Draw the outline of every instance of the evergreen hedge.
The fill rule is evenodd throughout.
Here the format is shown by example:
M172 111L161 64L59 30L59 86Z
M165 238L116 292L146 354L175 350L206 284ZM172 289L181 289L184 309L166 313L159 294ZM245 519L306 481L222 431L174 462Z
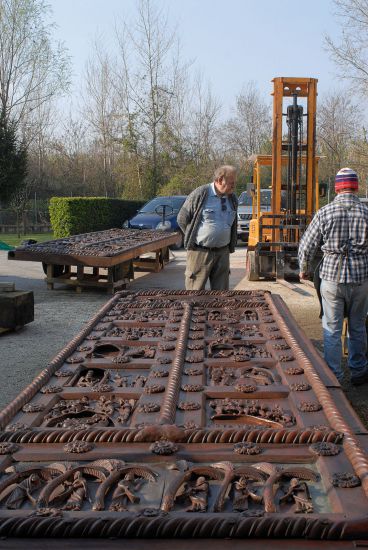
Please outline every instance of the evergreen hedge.
M51 224L55 238L62 238L77 234L103 230L114 228L121 228L124 221L132 217L144 203L144 201L136 201L98 197L54 197L50 199L49 209Z

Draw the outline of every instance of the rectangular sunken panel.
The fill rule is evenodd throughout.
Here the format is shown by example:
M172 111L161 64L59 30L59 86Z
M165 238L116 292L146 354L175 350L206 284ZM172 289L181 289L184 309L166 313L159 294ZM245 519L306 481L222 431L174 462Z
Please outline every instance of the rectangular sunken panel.
M0 536L33 537L249 538L307 538L319 540L368 540L367 505L368 483L368 461L359 438L364 431L338 387L328 390L320 380L328 375L324 363L317 354L312 362L302 348L310 346L279 297L260 291L196 292L145 291L119 293L105 305L90 323L0 415L0 469Z

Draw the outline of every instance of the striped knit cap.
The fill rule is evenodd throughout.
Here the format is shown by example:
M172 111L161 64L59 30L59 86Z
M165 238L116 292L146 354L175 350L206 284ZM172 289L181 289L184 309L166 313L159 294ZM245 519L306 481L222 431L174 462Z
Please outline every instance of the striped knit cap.
M336 174L335 181L335 191L337 192L345 190L358 190L358 177L355 171L349 168L343 168Z

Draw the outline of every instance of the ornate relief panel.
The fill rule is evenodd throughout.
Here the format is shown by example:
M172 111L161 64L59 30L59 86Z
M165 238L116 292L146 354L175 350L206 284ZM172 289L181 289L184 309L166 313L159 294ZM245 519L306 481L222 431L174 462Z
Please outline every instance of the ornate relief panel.
M0 452L0 536L93 537L235 537L306 537L320 539L368 538L366 514L368 487L368 461L360 443L365 433L332 376L295 324L282 300L265 292L190 292L149 291L137 293L124 292L115 296L45 370L1 413Z

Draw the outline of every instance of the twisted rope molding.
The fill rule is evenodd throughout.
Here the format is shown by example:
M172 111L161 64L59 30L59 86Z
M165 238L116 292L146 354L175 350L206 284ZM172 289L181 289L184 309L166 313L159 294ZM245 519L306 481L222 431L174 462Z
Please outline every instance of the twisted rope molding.
M192 305L188 303L184 304L183 314L179 329L174 360L173 360L169 375L167 386L158 421L161 424L171 424L175 422L176 408L179 395L183 368L185 361L185 359L189 329L191 319Z
M328 390L321 380L313 365L299 345L294 334L298 334L299 338L304 338L303 334L298 326L294 325L292 331L285 319L291 315L286 305L280 297L267 295L265 298L273 314L279 325L285 339L292 349L299 364L303 366L305 375L317 396L319 402L323 403L324 410L329 422L333 429L344 434L343 446L347 456L353 467L355 472L361 480L363 490L368 498L368 462L366 453L363 451L357 438L338 410Z
M309 444L313 442L325 441L337 443L341 443L343 438L343 434L330 430L321 430L311 428L309 429L269 429L257 430L253 429L235 430L197 430L186 432L187 438L186 443L227 443L248 442L270 444L277 444L281 443L292 444Z
M113 517L84 516L80 518L72 517L38 517L33 515L26 517L0 517L0 537L57 538L106 538L110 537L121 538L237 538L304 538L318 540L368 540L368 521L366 517L351 520L341 519L333 521L327 517L280 516L276 514L259 517L240 517L233 514L208 514L204 516L199 514L181 515L170 514L153 517L147 517L121 513ZM153 515L158 511L153 510Z
M0 414L0 428L3 429L8 424L10 420L28 401L32 399L39 390L50 380L53 375L62 365L68 356L72 354L94 327L106 313L122 296L117 293L113 298L108 301L86 325L54 358L28 386L12 401L4 408Z
M293 429L237 429L222 430L216 429L212 430L200 429L182 431L182 437L175 437L175 441L189 444L206 443L229 443L248 442L268 444L292 444L307 445L317 442L341 443L343 439L343 434L333 430L321 430L317 428ZM141 429L121 428L96 428L94 429L72 430L59 429L55 430L36 429L30 430L20 430L16 432L0 432L0 442L9 442L21 444L33 443L68 443L74 441L84 441L94 443L119 443L152 442L156 440L157 433L149 440L144 437ZM170 440L169 432L165 431L165 438ZM180 430L175 431L176 435Z

